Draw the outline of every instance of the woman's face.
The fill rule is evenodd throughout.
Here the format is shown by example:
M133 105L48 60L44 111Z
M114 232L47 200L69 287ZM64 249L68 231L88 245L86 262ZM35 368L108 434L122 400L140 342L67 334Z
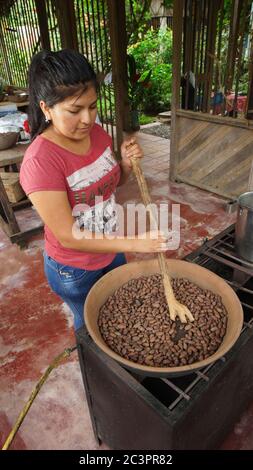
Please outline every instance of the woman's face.
M82 94L78 93L78 94L68 97L61 102L56 104L51 108L44 108L44 112L51 121L53 130L59 135L75 140L82 140L89 135L91 129L95 122L97 114L97 94L94 86L90 85L88 89Z

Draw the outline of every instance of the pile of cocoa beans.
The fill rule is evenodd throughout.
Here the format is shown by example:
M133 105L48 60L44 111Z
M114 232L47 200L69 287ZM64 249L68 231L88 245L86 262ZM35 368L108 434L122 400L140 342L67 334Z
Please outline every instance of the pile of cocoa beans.
M111 296L101 308L99 313L98 324L102 336L108 347L124 358L139 364L157 367L171 367L187 365L203 360L213 354L219 347L226 332L227 322L227 313L220 297L208 290L204 290L186 279L172 279L172 286L176 299L189 308L194 318L194 322L181 323L178 318L174 321L170 320L161 275L156 274L151 276L134 279L123 285Z

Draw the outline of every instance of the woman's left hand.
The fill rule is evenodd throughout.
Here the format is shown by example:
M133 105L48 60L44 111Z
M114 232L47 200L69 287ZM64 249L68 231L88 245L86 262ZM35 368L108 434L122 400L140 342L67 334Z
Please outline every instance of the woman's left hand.
M130 169L132 169L131 157L132 158L142 158L143 156L143 152L140 146L136 140L135 138L131 138L131 140L124 141L121 146L121 148L122 164L126 167Z

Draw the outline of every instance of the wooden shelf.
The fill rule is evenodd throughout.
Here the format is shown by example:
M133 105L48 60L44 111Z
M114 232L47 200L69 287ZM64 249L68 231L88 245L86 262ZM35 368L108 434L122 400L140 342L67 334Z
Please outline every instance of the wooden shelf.
M21 231L16 218L14 211L24 208L31 204L28 198L26 198L17 202L11 202L8 197L8 193L6 190L6 185L0 175L0 226L9 237L12 243L17 243L21 246L23 246L27 238L37 233L43 229L43 224L32 229ZM16 165L22 162L25 152L29 145L30 144L23 144L19 143L12 148L0 151L0 168L9 169L10 165L13 169L18 167ZM8 172L5 174L9 176L13 175L17 176L17 173Z
M4 167L13 164L21 163L23 159L24 154L29 145L29 143L24 144L20 143L19 143L15 145L15 146L5 150L0 150L0 167Z
M5 101L1 101L0 104L0 109L1 111L1 106L4 106L8 104L14 104L18 107L16 108L24 107L29 105L29 101L17 102L15 102L7 100Z

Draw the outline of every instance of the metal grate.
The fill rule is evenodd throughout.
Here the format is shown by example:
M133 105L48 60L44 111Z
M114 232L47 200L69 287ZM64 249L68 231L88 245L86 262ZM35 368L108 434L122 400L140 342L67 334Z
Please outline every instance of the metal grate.
M108 17L107 4L105 0L94 0L90 2L86 0L75 0L75 9L76 25L78 41L78 50L85 55L88 59L98 75L100 83L98 106L99 117L106 131L108 131L114 140L114 133L113 124L115 124L114 83L105 84L104 79L111 70L111 56Z
M45 3L46 7L47 21L48 32L50 44L50 50L55 51L60 50L62 46L61 38L60 35L59 24L54 3L50 0L46 0Z
M98 75L100 86L98 100L98 112L101 123L108 133L112 136L113 142L115 137L115 106L114 85L108 76L111 70L111 52L108 19L107 0L74 0L73 4L75 19L75 26L77 39L77 49L87 57ZM5 16L0 16L0 76L3 76L5 82L19 87L27 87L27 73L32 57L43 47L39 22L39 17L42 21L41 13L36 7L36 1L15 0ZM53 51L57 51L64 47L64 27L61 23L61 11L59 7L60 2L52 0L44 0L45 11L44 26L48 33L48 48ZM108 81L104 81L107 74Z
M40 35L38 23L38 19L34 0L27 1L25 0L16 0L11 7L7 16L0 17L0 51L2 59L2 62L0 57L0 73L8 84L12 84L24 88L27 84L27 72L31 58L41 48Z
M184 39L182 70L182 108L205 112L212 110L213 114L229 115L235 119L239 113L246 112L246 99L250 83L250 74L252 51L251 35L253 20L253 9L251 0L232 0L229 4L223 0L218 2L211 0L184 0ZM242 94L245 99L240 98Z
M236 292L241 301L244 312L244 323L239 340L243 341L248 329L253 329L253 280L247 276L245 274L249 275L253 276L253 264L243 260L236 255L234 245L234 227L231 227L210 241L205 243L197 253L189 255L186 259L204 267L216 273L222 273L226 281ZM212 375L218 364L220 369L225 366L226 359L225 355L215 363L211 364L199 371L193 372L187 376L169 379L144 379L142 384L159 398L167 406L170 411L174 410L178 405L184 402L184 407L194 397L197 389L203 385L202 382L206 384L210 381L210 375ZM159 382L155 387L150 383L155 380L161 382L174 392L168 392L165 400L163 399L164 391L162 391ZM234 281L225 278L233 277L234 271L242 273L245 275L238 278ZM170 403L170 396L172 401Z

